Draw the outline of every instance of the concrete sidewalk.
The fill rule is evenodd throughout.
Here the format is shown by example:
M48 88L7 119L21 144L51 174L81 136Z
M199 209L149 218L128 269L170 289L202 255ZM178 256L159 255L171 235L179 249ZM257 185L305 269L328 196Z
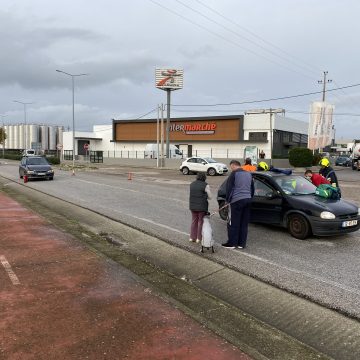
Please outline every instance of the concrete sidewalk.
M237 348L205 328L175 307L135 275L116 263L87 248L73 237L60 231L4 194L0 192L0 226L2 230L0 245L0 299L1 307L0 330L2 335L0 339L0 359L173 359L251 359Z

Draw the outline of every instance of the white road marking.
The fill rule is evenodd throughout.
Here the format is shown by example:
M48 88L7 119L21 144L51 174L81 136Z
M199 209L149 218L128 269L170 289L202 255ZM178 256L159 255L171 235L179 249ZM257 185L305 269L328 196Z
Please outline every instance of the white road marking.
M278 268L284 269L290 272L302 275L328 285L332 285L341 289L348 292L355 294L360 295L360 291L356 289L348 287L334 281L326 279L307 273L284 266L278 264L266 259L260 257L255 255L249 254L241 251L241 255L243 255L263 262L277 267Z
M144 221L169 230L182 234L189 236L189 233L178 230L173 228L166 225L161 224L157 222L147 219L139 217L132 215L130 215L130 216L139 220Z
M13 284L14 285L19 285L20 283L19 279L18 278L12 269L11 266L7 260L4 255L0 255L0 260L11 281Z
M118 186L109 185L101 183L79 179L76 180L79 181L91 184L96 185L103 187L107 187L119 190L123 190L128 192L132 192L141 194L157 198L161 198L172 201L176 202L183 203L187 204L189 202L173 198L166 197L141 191L127 188L125 188Z

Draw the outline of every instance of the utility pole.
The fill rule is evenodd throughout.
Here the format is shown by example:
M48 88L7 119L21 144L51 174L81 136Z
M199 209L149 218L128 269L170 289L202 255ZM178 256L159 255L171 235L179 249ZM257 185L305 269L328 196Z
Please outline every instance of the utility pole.
M331 83L333 81L329 79L326 79L328 72L329 71L324 71L323 73L324 77L323 80L318 80L319 85L320 84L323 84L322 99L323 102L325 102L326 85L327 83Z
M270 165L274 164L273 163L273 138L274 126L275 124L273 115L275 115L279 113L283 114L285 117L285 110L281 108L276 108L278 109L269 108L271 109L263 109L246 111L245 114L269 114L269 140L270 152L270 156L269 161L270 159Z

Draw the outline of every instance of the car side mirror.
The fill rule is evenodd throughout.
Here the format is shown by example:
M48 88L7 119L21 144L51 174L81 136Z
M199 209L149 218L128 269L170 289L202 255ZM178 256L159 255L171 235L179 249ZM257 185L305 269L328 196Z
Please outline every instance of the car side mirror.
M267 193L266 193L265 197L270 200L271 199L279 198L280 197L278 193L274 192L269 192Z
M206 165L206 162L202 162L203 165Z

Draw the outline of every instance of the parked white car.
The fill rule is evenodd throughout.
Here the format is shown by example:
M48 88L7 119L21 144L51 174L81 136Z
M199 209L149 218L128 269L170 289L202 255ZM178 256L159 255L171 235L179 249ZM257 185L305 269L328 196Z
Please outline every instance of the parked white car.
M228 168L225 164L217 162L217 161L211 158L194 157L190 157L183 162L180 167L180 171L185 175L192 173L204 172L211 176L218 175L216 174L222 175L228 172Z

